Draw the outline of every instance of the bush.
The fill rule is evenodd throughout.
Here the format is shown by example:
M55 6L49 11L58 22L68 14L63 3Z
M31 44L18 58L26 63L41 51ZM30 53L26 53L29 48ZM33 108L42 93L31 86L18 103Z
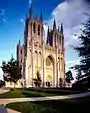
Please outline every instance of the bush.
M80 82L75 82L77 83L72 84L72 88L76 90L83 90L83 91L88 89L86 84L84 84Z
M0 81L0 88L4 86L5 86L5 82L1 80Z

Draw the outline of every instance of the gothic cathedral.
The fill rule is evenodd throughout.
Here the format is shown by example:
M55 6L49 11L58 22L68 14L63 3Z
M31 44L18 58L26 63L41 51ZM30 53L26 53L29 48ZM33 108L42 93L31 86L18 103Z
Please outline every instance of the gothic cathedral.
M49 82L51 87L54 87L59 86L59 81L61 77L63 83L64 85L65 80L65 55L64 42L63 25L61 24L60 28L58 27L57 29L55 18L53 23L53 27L51 30L48 26L47 36L45 36L44 26L43 19L42 11L38 20L37 16L35 19L32 8L32 5L31 5L28 16L26 16L25 24L24 37L24 44L21 46L20 42L18 43L17 48L17 59L22 67L22 73L24 81L25 88L26 87L35 87L33 80L35 77L36 79L37 71L38 71L41 77L42 82L41 86L46 87L46 82Z

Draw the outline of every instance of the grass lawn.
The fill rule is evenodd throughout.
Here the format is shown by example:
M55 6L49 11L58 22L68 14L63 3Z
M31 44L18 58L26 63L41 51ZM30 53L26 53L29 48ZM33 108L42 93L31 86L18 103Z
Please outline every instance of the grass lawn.
M39 89L34 88L30 88L28 89L17 89L14 91L10 91L6 93L2 94L0 94L0 98L18 98L31 97L41 97L50 96L63 95L74 94L81 93L81 91L72 90L68 90L56 89L43 89L37 88Z
M55 96L55 94L50 94L41 92L33 91L28 90L30 91L26 90L16 90L14 91L10 91L6 93L2 94L0 94L0 98L19 98L32 97L40 97L51 96Z
M85 97L83 98L75 99L59 100L41 101L43 102L29 102L13 103L7 104L6 107L7 107L20 112L23 113L90 113L90 97Z

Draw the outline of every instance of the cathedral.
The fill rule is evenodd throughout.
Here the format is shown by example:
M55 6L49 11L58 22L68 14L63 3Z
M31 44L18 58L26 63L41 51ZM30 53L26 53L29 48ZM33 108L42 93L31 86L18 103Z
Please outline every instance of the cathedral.
M54 87L59 86L59 81L61 77L63 85L64 85L65 81L65 57L64 40L63 27L62 23L60 27L57 27L55 19L53 21L53 27L51 28L48 27L47 33L47 37L45 34L43 17L42 12L42 10L39 18L35 17L33 11L32 4L29 11L29 13L26 17L25 22L24 37L24 41L23 45L20 44L20 40L19 43L17 45L17 59L22 67L22 74L24 81L24 86L27 87L35 87L35 85L33 81L34 77L35 79L37 75L37 71L38 71L41 77L42 82L41 85L42 87L46 87L46 82L48 82L50 83L50 87Z

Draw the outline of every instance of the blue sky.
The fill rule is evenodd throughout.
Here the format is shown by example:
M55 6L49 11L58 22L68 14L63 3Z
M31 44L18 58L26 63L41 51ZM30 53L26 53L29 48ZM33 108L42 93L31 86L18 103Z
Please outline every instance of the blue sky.
M33 0L33 4L34 14L38 16L39 15L41 10L43 11L43 16L45 23L44 28L45 26L45 30L47 30L47 25L51 26L54 18L56 19L58 25L60 26L60 23L63 22L64 26L65 41L66 55L66 68L67 68L78 62L78 58L75 52L73 51L72 50L69 45L73 45L73 44L77 45L79 40L72 35L75 33L79 34L79 30L77 29L81 26L81 22L85 21L86 19L85 15L83 15L84 12L88 12L89 11L88 6L90 5L88 1L90 0ZM16 46L17 44L19 39L20 39L22 43L23 39L24 23L24 22L26 14L28 13L29 7L29 0L0 0L0 66L2 62L2 60L6 60L10 59L12 53L13 54L15 58ZM2 77L2 73L0 69L0 80ZM82 6L83 4L83 8Z

